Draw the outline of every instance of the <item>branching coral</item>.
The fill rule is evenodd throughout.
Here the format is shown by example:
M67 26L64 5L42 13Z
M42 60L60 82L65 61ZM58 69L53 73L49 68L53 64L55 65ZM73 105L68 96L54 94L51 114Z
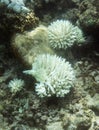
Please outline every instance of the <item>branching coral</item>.
M52 48L61 49L61 48L65 49L72 46L74 44L76 44L84 42L85 38L84 40L83 33L79 27L72 25L72 23L67 20L68 21L64 20L58 20L56 21L52 23L50 23L52 24L48 26L48 32L49 32L48 34L49 38L49 42Z
M37 56L34 61L32 65L32 69L30 70L23 71L23 73L29 74L35 77L35 79L39 82L37 83L36 84L36 90L37 94L41 97L45 97L45 96L49 97L55 95L57 97L63 97L68 93L70 92L70 88L74 86L73 85L75 77L74 71L69 62L65 61L66 60L62 58L55 55L43 54L38 56Z

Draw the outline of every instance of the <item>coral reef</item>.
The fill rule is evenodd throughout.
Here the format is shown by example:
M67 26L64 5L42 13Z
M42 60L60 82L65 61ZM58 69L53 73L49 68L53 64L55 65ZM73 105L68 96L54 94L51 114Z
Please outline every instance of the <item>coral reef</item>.
M94 115L94 113L90 110L83 110L79 109L81 110L77 112L77 113L73 115L74 114L66 114L64 117L63 121L63 125L64 129L68 130L72 130L70 129L75 130L81 130L85 129L88 130L90 128L91 124L92 118Z
M99 39L99 0L42 0L21 0L17 4L18 0L0 0L0 56L0 130L99 130L99 50L99 45L98 47ZM74 80L74 88L71 88L71 91L62 98L50 97L40 98L35 91L36 89L36 85L40 85L40 81L36 82L35 78L39 79L39 77L28 75L23 74L22 71L28 69L21 63L23 62L29 67L34 64L35 58L42 54L46 55L47 53L52 54L55 58L55 54L60 54L61 51L65 51L65 58L72 63L73 71L76 77L76 80ZM69 49L63 50L65 49L56 50L49 46L48 41L48 27L52 22L58 19L62 19L70 21L73 25L81 27L86 37L91 37L90 41L86 40L84 46L74 46L70 48L74 57L71 61L70 57L67 54ZM13 95L8 85L11 80L16 79L23 79L25 82L24 88ZM58 65L59 64L54 62L52 59L48 65L50 69L52 60L57 66L57 70L55 74L61 70L61 75L64 71L61 66L62 62ZM21 6L26 7L26 9L33 11L28 13L21 10ZM7 2L11 1L11 9L6 6L9 4L1 3L1 1ZM37 27L39 21L41 25L46 25L46 27L42 26ZM13 38L11 36L17 32L20 34L16 34ZM17 13L16 10L16 4L19 8ZM17 57L21 58L20 62L16 58ZM44 78L43 75L40 74L40 78ZM9 44L11 37L12 39L11 44ZM34 17L34 23L32 20L32 16ZM40 72L38 67L39 74L42 71L40 69ZM29 19L27 17L30 13ZM27 30L29 32L23 32ZM15 58L14 54L17 56ZM34 14L35 11L36 17ZM38 19L36 16L38 16L39 20ZM36 64L38 65L35 68L40 65Z
M97 78L96 78L99 74L99 63L97 62L93 62L93 60L86 57L85 59L83 58L78 61L76 61L74 65L73 65L76 76L75 86L73 90L65 97L61 99L59 98L54 98L46 100L44 97L42 101L33 90L34 90L35 85L33 81L33 78L29 78L27 74L25 78L21 73L21 78L25 80L25 85L23 90L13 97L10 91L8 91L8 86L7 84L9 80L17 77L19 76L23 69L23 65L20 69L20 63L16 63L17 60L15 58L13 59L8 55L10 57L5 59L3 56L3 58L6 63L3 67L6 71L4 72L8 71L5 69L11 69L10 72L5 73L3 72L1 73L1 67L0 70L0 79L4 78L3 79L0 83L0 112L3 117L3 120L1 116L0 115L0 120L1 124L0 125L2 129L27 129L34 130L55 129L53 128L58 129L57 126L61 129L63 130L68 128L69 129L71 128L77 130L84 130L86 127L86 130L98 130L99 128L99 123L98 108L98 102L99 84ZM0 62L0 63L0 67L4 63ZM6 50L2 52L4 53ZM3 73L4 77L2 74Z
M85 40L83 36L83 32L82 31L79 27L72 25L72 23L67 20L68 21L64 20L58 20L56 21L52 23L50 23L52 24L48 26L48 30L49 44L50 44L52 48L59 49L65 49L72 46L72 45L76 44L78 45L84 42Z
M36 57L33 64L32 65L32 69L30 70L22 71L25 73L31 75L36 78L36 80L40 83L36 83L36 90L35 90L40 97L50 97L55 95L57 97L64 97L68 92L69 94L70 90L74 85L75 75L73 69L70 64L69 62L65 61L65 59L62 59L62 58L55 55L54 56L52 55L48 55L50 54L44 55L45 54L41 55L40 55Z

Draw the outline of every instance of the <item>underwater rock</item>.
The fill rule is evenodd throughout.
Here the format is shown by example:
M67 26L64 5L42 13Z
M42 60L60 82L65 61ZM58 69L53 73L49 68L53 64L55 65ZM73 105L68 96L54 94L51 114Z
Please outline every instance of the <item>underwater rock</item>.
M82 110L84 109L81 110L78 112L74 114L72 114L66 113L66 114L63 120L63 126L65 130L88 130L90 128L91 124L92 116L93 116L93 112L90 110Z
M22 34L17 34L13 37L11 45L14 52L16 56L20 58L23 63L27 66L31 66L33 62L35 57L40 54L46 54L44 53L54 54L54 51L49 47L48 42L48 38L47 31L46 27L42 26L37 27L36 29L29 32L25 32Z
M50 124L46 126L46 130L64 130L62 126L62 122L55 122L53 123L54 122L50 123Z

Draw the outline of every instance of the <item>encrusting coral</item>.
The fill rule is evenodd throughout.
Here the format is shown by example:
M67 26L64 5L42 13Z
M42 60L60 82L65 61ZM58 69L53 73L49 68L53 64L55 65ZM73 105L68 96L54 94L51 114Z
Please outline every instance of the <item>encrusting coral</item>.
M3 31L8 30L8 32L13 32L11 33L19 32L23 32L30 29L31 28L33 28L37 26L39 22L39 19L35 16L34 12L30 12L26 14L18 14L14 12L7 9L5 9L4 12L0 13L0 30L2 29ZM0 10L2 11L1 7Z
M23 14L17 13L12 10L11 10L7 8L3 5L1 5L0 8L0 32L2 32L2 34L0 36L1 41L3 40L8 42L8 40L11 40L12 35L18 32L18 33L22 32L21 33L25 31L30 30L32 27L32 29L36 27L37 25L38 27L39 19L39 18L35 16L35 15L34 11L28 12L30 13Z
M40 26L38 27L33 30L29 32L26 32L22 34L18 34L13 37L11 45L16 56L20 58L18 59L21 59L21 62L23 62L25 66L31 66L36 56L40 54L44 54L48 53L50 54L54 54L54 51L49 47L48 43L48 39L47 28L43 26Z
M52 48L59 49L65 49L72 46L72 45L76 44L78 45L85 41L85 39L84 39L82 30L78 27L73 25L72 24L70 21L66 20L58 20L54 22L53 22L48 26L48 30L49 44L50 44Z
M32 69L30 70L23 71L23 73L32 75L38 82L37 84L36 82L36 86L35 90L39 96L40 97L50 97L55 95L57 97L63 97L68 93L70 92L71 87L75 86L74 85L75 76L73 68L72 69L71 64L64 59L55 55L43 54L38 56L37 56L34 61L32 65Z

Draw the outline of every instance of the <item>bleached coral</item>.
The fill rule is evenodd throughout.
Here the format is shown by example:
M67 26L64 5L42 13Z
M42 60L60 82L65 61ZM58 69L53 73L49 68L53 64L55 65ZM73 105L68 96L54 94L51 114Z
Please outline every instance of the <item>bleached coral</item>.
M26 1L22 0L0 0L0 3L5 3L3 4L7 5L7 8L11 9L16 12L18 13L22 13L20 12L24 13L28 13L30 11L26 6L25 8L25 3L24 2Z
M12 80L11 80L8 85L8 87L9 87L11 92L14 94L18 92L22 89L24 85L24 81L22 79L18 79L16 78Z
M36 89L35 89L37 93L40 97L45 97L45 96L49 97L55 95L57 97L63 97L68 93L70 92L70 88L74 86L73 85L75 77L74 71L72 67L71 68L71 64L64 59L55 55L43 54L38 56L37 56L34 61L32 65L32 69L30 70L23 71L23 73L29 74L33 76L38 82L37 84L36 82Z
M58 20L54 22L53 22L48 26L48 30L49 42L52 48L61 49L61 48L65 49L72 46L74 44L78 44L78 45L86 40L84 39L86 38L84 38L82 30L78 27L73 25L70 21L66 20Z

